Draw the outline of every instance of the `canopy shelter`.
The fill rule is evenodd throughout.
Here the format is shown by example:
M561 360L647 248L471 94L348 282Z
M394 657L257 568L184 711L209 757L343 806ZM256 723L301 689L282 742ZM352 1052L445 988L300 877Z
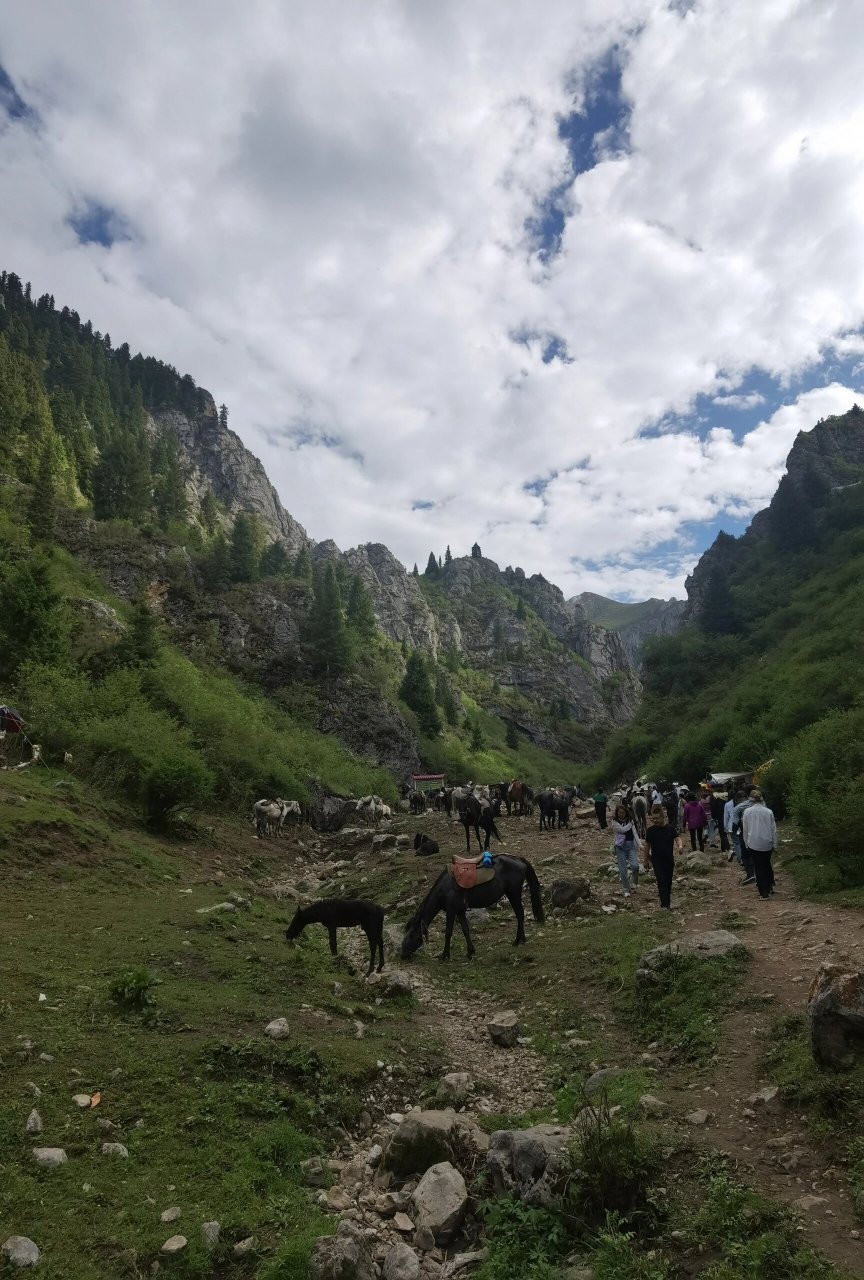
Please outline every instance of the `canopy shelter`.
M753 773L749 770L727 772L719 771L710 771L706 781L713 787L717 787L725 789L730 787L741 788L751 786L753 779Z
M19 733L23 731L24 720L20 713L14 708L6 704L0 705L0 732L7 733Z
M425 774L411 775L410 781L413 790L420 792L429 792L438 790L446 785L446 773L437 773L435 774Z

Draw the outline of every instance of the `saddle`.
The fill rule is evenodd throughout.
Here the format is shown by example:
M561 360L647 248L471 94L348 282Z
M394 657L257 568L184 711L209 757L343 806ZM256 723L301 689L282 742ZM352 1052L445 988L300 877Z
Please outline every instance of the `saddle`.
M454 857L450 865L450 874L458 886L464 890L468 890L488 882L494 878L495 872L495 865L488 867L479 866L474 859Z

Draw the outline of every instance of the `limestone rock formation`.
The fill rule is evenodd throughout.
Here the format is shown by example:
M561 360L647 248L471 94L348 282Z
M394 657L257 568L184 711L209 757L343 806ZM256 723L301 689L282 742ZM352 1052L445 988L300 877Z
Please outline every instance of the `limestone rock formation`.
M564 1127L547 1124L542 1124L521 1130L503 1130L492 1133L486 1160L486 1166L493 1192L497 1195L513 1195L529 1205L549 1207L559 1195L567 1167L566 1150L570 1135Z
M809 992L808 1014L812 1051L817 1064L824 1069L847 1069L854 1065L857 1055L864 1056L864 971L851 972L836 964L823 963L817 972Z

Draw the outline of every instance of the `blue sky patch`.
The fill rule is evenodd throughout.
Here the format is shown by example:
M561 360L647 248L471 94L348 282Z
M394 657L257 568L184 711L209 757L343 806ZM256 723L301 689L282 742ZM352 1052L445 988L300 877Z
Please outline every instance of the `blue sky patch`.
M35 121L37 117L36 113L25 101L19 93L14 83L4 68L0 63L0 111L13 120L28 120Z
M78 210L67 218L67 222L83 245L93 243L109 248L117 241L132 239L126 220L117 211L94 200L87 200Z
M423 511L433 509L435 505L435 502L424 500L418 500L412 503L412 511L422 510Z

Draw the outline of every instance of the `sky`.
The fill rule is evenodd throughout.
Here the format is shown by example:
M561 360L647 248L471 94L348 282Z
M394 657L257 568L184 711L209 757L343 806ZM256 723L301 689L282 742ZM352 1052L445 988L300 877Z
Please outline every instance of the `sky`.
M172 364L229 406L230 424L264 463L285 505L316 540L386 543L409 567L449 545L458 556L478 540L485 555L556 581L568 596L585 589L625 599L682 594L685 575L720 528L737 534L771 497L796 434L864 397L864 48L858 0L550 0L540 9L510 0L339 0L153 1L136 7L95 0L5 0L0 22L0 264L90 319L99 330Z

